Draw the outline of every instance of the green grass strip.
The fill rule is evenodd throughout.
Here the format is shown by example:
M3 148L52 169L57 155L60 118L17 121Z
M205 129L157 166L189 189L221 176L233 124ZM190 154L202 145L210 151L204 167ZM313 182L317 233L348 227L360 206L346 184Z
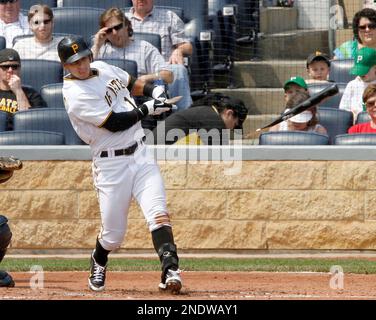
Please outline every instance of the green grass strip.
M331 267L335 265L340 265L345 273L372 274L376 274L376 261L372 261L364 259L311 259L303 258L299 259L293 258L254 259L206 258L184 258L180 260L180 268L186 271L241 271L286 272L329 272ZM16 272L21 271L25 272L30 271L31 266L38 265L42 266L44 271L87 271L89 267L89 259L50 259L45 258L37 259L5 258L1 264L0 269ZM160 271L159 261L156 259L113 258L109 260L109 270L116 271Z

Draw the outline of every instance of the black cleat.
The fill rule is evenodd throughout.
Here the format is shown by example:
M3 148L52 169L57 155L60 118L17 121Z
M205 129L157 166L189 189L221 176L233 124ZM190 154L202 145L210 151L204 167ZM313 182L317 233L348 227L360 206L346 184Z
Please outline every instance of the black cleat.
M166 279L159 284L159 289L162 291L168 291L172 293L173 294L179 294L182 287L182 281L180 276L181 270L176 270L168 269L165 278Z
M6 272L4 271L0 271L0 287L14 287L15 285L15 283L11 276Z
M106 270L107 266L103 266L99 265L95 260L93 255L94 253L91 255L90 264L91 262L90 275L88 279L89 287L89 288L94 291L103 291L105 288Z

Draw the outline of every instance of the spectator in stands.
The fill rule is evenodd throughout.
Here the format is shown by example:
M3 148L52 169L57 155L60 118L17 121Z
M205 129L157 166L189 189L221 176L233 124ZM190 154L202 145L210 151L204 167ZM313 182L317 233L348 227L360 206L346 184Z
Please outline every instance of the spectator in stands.
M364 4L363 3L363 8L371 8L376 10L376 4L374 0L363 0Z
M363 94L363 101L366 107L366 110L369 115L371 119L371 121L357 124L349 128L348 133L376 133L376 84L370 84L365 90Z
M348 83L343 94L339 107L341 109L349 111L352 111L354 115L354 119L356 119L358 112L365 111L365 107L363 103L362 96L365 89L368 85L372 83L376 83L376 50L372 48L365 47L359 50L354 66L351 70L351 74L358 76L353 80Z
M34 37L28 37L23 39L19 39L15 44L13 48L18 52L22 60L25 59L38 59L51 60L60 62L57 51L57 45L62 38L63 37L53 37L53 13L50 7L46 5L35 5L30 8L28 15L28 19L29 25Z
M13 130L13 114L21 110L27 110L33 108L47 107L46 103L39 94L31 87L22 86L20 75L21 61L18 53L13 49L4 49L0 51L0 110L8 113L9 116L7 122L7 130Z
M307 72L310 79L306 80L306 84L327 82L328 80L330 69L330 60L328 56L319 51L317 51L308 56L306 65L307 67Z
M20 13L21 0L4 0L0 2L0 36L5 36L7 49L13 47L13 38L19 35L30 34L29 25L25 16Z
M334 50L334 55L333 59L355 59L357 55L359 50L364 47L370 47L376 49L376 10L370 8L366 8L357 12L354 16L352 25L354 38L353 40L346 41Z
M184 26L183 22L173 11L154 8L154 0L132 0L133 6L126 15L130 19L134 32L159 33L162 41L162 55L169 64L169 69L173 72L175 81L170 85L168 90L171 97L178 96L184 96L177 104L179 109L185 109L192 105L192 99L190 93L189 79L187 69L184 65L184 57L192 55L193 48L189 38L185 37Z
M308 88L307 84L303 78L298 76L294 76L285 82L284 87L284 94L285 102L287 103L291 97L292 96L294 96L296 92L308 92Z
M133 60L137 62L139 78L146 82L150 82L161 79L166 83L172 83L173 79L173 73L167 69L167 64L156 47L145 41L132 38L133 32L130 21L126 18L122 10L118 8L109 8L100 16L100 29L94 37L94 43L92 49L94 58L123 59Z
M195 105L188 109L177 112L169 116L163 121L159 122L158 126L147 136L147 143L164 144L184 143L193 144L223 144L228 143L230 130L237 129L241 130L244 121L248 113L248 110L240 99L233 98L219 94L214 94L206 97L195 102Z
M316 106L314 106L293 117L274 126L269 129L269 131L303 131L314 132L327 135L327 130L323 126L318 123L317 112ZM308 92L300 90L301 91L296 91L291 95L289 97L286 104L286 108L285 112L292 108L296 106L300 103L306 100L310 97Z

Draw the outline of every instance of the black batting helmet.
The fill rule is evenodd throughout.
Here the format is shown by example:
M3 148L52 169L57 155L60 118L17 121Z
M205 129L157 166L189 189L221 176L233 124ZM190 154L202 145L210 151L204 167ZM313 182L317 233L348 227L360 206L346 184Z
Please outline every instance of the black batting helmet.
M84 57L88 56L92 57L92 52L82 37L70 36L66 36L59 42L58 47L58 53L60 60L63 64L67 63L68 64L73 63Z

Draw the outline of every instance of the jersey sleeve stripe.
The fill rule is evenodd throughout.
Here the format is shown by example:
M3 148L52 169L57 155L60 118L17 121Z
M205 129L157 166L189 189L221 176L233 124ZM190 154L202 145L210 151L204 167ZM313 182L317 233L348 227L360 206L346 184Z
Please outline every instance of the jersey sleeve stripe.
M97 127L102 128L110 116L111 116L112 112L111 110L105 119L105 120Z

